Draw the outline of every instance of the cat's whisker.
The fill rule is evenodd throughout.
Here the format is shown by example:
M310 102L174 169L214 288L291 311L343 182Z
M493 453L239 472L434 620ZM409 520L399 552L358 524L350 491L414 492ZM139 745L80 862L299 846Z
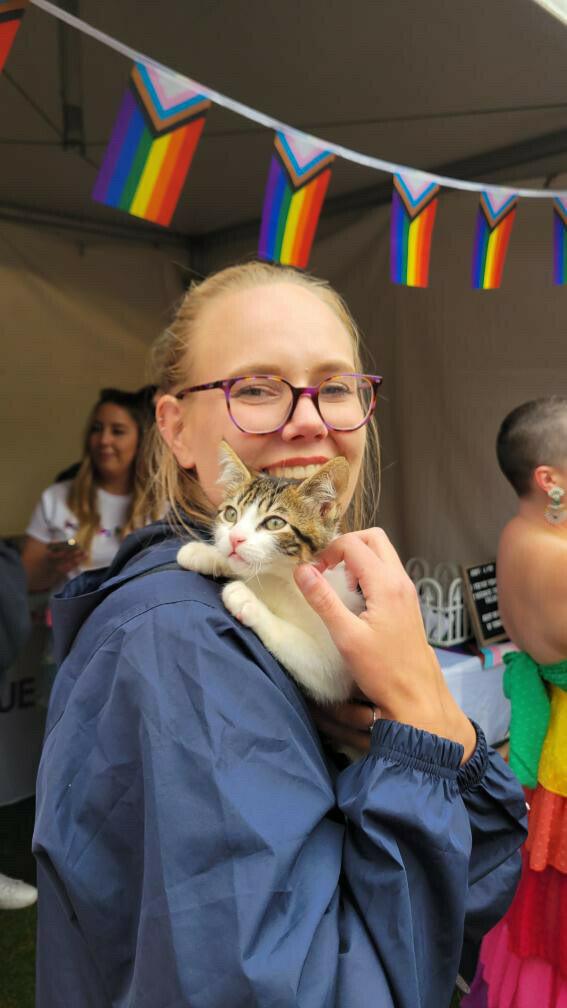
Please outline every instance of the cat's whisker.
M255 569L253 571L252 578L255 578L259 580L259 576L261 572L262 568L262 564L260 560L258 560L255 565Z

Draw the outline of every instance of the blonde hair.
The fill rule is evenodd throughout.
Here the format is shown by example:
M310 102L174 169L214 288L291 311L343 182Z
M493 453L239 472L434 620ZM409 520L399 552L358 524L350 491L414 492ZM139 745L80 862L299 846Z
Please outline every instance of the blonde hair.
M193 283L181 301L172 324L155 342L150 357L151 379L157 387L157 395L170 394L187 380L187 366L191 364L192 339L200 316L205 307L217 298L229 292L282 283L294 284L312 292L332 310L351 337L356 372L362 370L360 355L360 335L346 304L327 282L289 267L282 267L258 261L223 268L200 283ZM215 512L201 488L195 474L182 468L154 425L148 440L148 490L158 502L163 514L168 512L176 523L191 534L192 530L186 519L209 528ZM344 531L362 528L372 523L378 505L380 474L380 451L376 425L373 418L368 425L362 469L351 503L343 521Z
M141 397L143 390L139 393L131 393L116 389L104 389L90 412L83 435L83 455L80 467L69 488L67 504L80 523L75 535L79 547L89 556L93 539L100 529L100 516L97 505L97 479L89 448L89 438L98 408L105 403L111 403L125 409L138 428L138 441L132 476L132 497L124 525L118 536L123 539L134 530L142 527L159 516L156 503L146 491L147 482L146 455L143 446L144 432L149 417Z

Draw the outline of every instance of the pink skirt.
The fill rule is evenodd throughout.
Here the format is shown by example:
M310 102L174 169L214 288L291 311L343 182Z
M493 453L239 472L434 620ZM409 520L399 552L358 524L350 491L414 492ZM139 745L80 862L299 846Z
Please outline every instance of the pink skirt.
M471 991L461 1002L461 1008L567 1008L567 876L550 866L541 871L534 871L529 867L528 854L524 847L522 877L512 905L506 916L485 936L481 948L479 965Z
M474 994L476 998L475 1008L567 1008L567 980L548 962L539 958L523 959L512 950L508 925L505 918L484 939L481 951L480 969ZM462 1008L473 1008L469 997L462 1001Z

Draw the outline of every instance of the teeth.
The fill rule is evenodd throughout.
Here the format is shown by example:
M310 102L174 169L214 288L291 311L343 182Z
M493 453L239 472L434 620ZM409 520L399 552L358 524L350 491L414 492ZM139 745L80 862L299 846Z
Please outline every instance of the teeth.
M281 478L300 479L304 479L313 475L322 467L318 465L309 465L304 467L300 466L280 467L275 467L270 470L270 475Z

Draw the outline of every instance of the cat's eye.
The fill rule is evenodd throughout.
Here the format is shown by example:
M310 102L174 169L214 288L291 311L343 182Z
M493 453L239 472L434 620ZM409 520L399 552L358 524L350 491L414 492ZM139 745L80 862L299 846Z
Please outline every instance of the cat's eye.
M263 523L264 526L267 530L272 531L278 530L284 527L286 523L281 517L273 516L266 519Z
M231 506L227 506L224 510L224 518L228 523L233 524L237 519L237 512L235 508Z

